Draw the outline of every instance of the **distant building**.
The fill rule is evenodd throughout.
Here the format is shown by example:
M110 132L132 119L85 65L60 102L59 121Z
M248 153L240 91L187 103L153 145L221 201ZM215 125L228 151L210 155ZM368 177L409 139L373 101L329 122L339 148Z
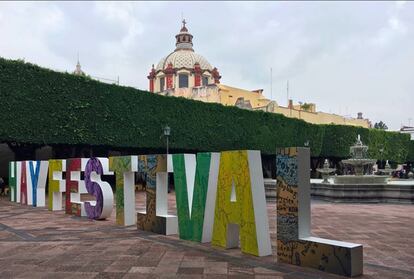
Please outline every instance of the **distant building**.
M371 124L368 119L364 119L359 111L357 118L349 118L338 115L316 111L316 105L312 103L298 104L294 105L292 100L289 100L288 107L279 106L276 102L268 99L263 95L263 89L260 89L251 91L221 84L220 81L221 77L217 68L213 68L209 62L202 56L194 52L193 45L193 35L189 33L184 19L183 24L179 33L175 36L176 40L176 49L160 61L155 68L154 64L147 78L149 79L149 91L162 95L180 97L206 102L219 103L226 106L236 106L240 108L252 110L260 110L275 113L279 113L292 118L298 118L311 123L320 124L334 124L358 126L369 128Z
M79 61L79 57L78 59L75 70L73 73L75 75L87 76L86 75L81 69L81 66Z
M413 139L414 141L414 127L407 126L403 126L400 130L400 133L405 133L410 135L412 141Z
M79 60L79 55L75 70L71 73L74 75L82 76L102 82L110 84L115 84L119 85L119 76L115 79L100 77L88 75L81 69L81 66Z

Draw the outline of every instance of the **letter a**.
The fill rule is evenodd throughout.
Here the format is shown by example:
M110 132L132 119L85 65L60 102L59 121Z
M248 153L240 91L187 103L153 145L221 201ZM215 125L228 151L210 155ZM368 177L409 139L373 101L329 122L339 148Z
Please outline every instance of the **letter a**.
M216 246L227 248L238 247L240 241L240 247L242 252L258 256L266 256L271 254L271 247L263 179L260 151L228 151L221 154L217 190L217 194L215 212L215 217L213 229L212 244Z

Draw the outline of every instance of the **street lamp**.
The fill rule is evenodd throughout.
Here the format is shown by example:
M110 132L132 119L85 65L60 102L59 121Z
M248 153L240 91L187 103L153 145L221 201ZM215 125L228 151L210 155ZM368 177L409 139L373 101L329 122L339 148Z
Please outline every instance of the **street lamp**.
M166 125L163 130L164 134L164 135L166 138L166 153L168 157L169 145L169 138L171 130L171 128L167 125Z
M381 168L384 168L383 163L383 155L384 149L381 145L381 148L379 150L380 154Z

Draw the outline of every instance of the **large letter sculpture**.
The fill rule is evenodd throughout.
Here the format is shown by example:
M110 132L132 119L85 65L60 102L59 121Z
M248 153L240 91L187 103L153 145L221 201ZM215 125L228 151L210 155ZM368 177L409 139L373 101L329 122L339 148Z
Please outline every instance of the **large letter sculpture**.
M66 199L65 208L66 214L70 214L78 216L86 216L86 214L83 201L81 203L81 193L85 193L86 189L84 183L85 182L81 179L82 165L82 160L84 159L78 158L71 159L67 159L66 164L67 169L66 174Z
M48 209L52 211L62 210L62 193L66 191L66 183L64 178L63 180L63 172L66 171L66 160L49 160L49 173L48 175L49 179L48 190Z
M21 161L23 162L18 162L20 163L20 167L21 173L17 175L21 176L20 177L20 200L21 204L28 205L28 203L32 203L31 202L28 196L29 195L31 195L30 190L31 189L28 190L27 176L26 167L26 161Z
M258 256L272 255L267 214L260 151L229 151L221 153L218 181L214 225L213 229L212 244L218 246L226 248L239 247L239 240L242 252Z
M137 229L148 231L166 235L177 233L177 217L173 215L168 215L168 193L167 184L168 178L167 155L143 155L138 157L138 172L143 172L146 176L146 212L137 212Z
M362 245L312 237L310 233L310 154L309 148L286 148L278 151L276 160L277 174L277 253L278 261L286 263L315 268L328 272L349 276L356 276L362 274Z
M30 189L31 195L28 196L32 198L30 204L36 207L45 207L45 193L46 183L48 171L48 167L49 161L27 161L28 164L27 169L27 181L28 189Z
M15 161L11 161L10 163L9 161L9 189L10 201L15 202L16 202L16 163Z
M16 163L16 198L15 202L20 203L21 201L21 175L22 163L24 162L18 161Z
M104 174L104 172L101 161L97 158L92 158L88 160L85 169L85 183L86 189L88 193L95 197L95 201L86 202L84 203L86 214L90 219L95 219L99 220L108 218L111 214L113 207L113 193L110 185L106 182L101 180L100 176Z
M210 193L214 193L211 205L214 205L216 191L215 190L217 183L218 163L219 153L198 153L197 157L193 154L179 154L173 155L174 181L175 188L179 235L181 239L190 240L200 242L206 239L208 234L211 238L212 221L204 226L206 207L206 202L209 189L209 179L213 179ZM207 210L214 213L214 207L210 206ZM210 216L214 216L212 213Z
M137 156L120 156L116 157L109 157L109 169L115 173L116 185L116 225L126 226L133 225L136 223L135 196L135 174L138 170L138 160Z

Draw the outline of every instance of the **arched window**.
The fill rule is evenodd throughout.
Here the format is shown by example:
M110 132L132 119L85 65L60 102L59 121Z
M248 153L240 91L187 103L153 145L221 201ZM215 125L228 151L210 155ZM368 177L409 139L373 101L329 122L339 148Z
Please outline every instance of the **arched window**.
M208 85L208 76L203 76L202 79L202 85L204 86Z
M187 88L189 83L189 78L187 74L179 74L179 88Z
M163 92L165 87L165 79L166 78L162 77L160 79L160 92Z

